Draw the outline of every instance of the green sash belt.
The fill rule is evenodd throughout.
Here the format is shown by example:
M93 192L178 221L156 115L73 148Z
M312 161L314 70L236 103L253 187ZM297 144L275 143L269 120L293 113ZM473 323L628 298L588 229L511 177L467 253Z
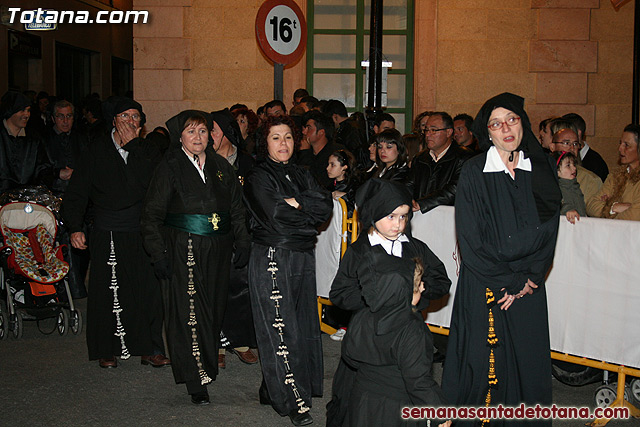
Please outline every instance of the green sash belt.
M214 212L210 215L196 214L188 214L168 213L165 218L164 224L169 227L190 233L206 236L217 236L227 234L230 230L230 214L226 211Z

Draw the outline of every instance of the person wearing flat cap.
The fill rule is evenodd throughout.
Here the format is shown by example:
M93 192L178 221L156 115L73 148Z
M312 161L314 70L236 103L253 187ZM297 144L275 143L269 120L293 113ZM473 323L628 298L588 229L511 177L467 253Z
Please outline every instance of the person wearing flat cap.
M461 259L461 266L453 308L442 386L449 404L456 406L517 406L521 404L549 406L552 402L551 365L545 277L552 263L558 230L561 199L555 164L545 153L532 132L529 119L524 109L524 99L511 93L504 93L487 100L473 122L472 130L484 152L466 162L462 169L458 185L455 205L456 227ZM551 425L551 420L538 420L525 425ZM507 420L491 420L491 425L505 425Z
M419 259L424 268L422 279L424 289L415 311L421 311L427 307L430 300L440 298L448 293L451 283L447 275L444 265L425 243L411 236L407 229L412 213L411 209L412 195L405 185L394 181L372 178L364 183L356 192L356 205L359 210L360 234L356 242L348 248L342 259L336 276L332 284L329 296L333 304L343 309L353 311L353 319L360 317L362 311L371 311L364 294L367 289L374 285L370 260L383 255L397 257L407 260ZM357 376L357 366L342 357L333 380L332 401L327 406L327 426L350 425L346 420L353 416L348 414ZM376 393L386 397L389 402L401 400L407 403L420 404L435 403L429 393L433 382L423 384L419 388L425 393L409 396L400 381L385 387L377 387ZM433 346L430 334L421 351L426 351L425 357L431 358ZM358 359L373 361L370 356L362 354ZM381 363L384 357L379 357L375 363ZM373 383L368 382L370 390ZM430 361L422 366L431 365ZM349 334L347 327L346 341ZM365 414L359 414L365 419ZM426 381L430 378L421 378Z
M226 368L225 350L233 351L243 363L250 364L258 363L258 359L251 349L257 347L253 323L248 286L248 276L247 266L238 267L231 265L228 300L220 335L221 339L218 360L218 368ZM233 166L241 186L244 185L244 179L255 164L255 160L241 148L241 134L239 126L236 120L227 108L212 112L213 126L211 133L214 151L228 161Z
M156 275L160 280L165 310L165 327L175 383L184 383L194 405L205 405L209 403L208 386L218 375L218 350L220 333L227 300L231 261L240 268L248 263L250 243L245 221L245 210L242 200L242 189L232 166L208 145L212 121L211 114L195 110L186 110L165 122L170 133L171 145L160 162L151 181L144 205L142 220L142 233L146 249L152 258Z
M10 90L3 95L0 101L0 113L3 125L0 130L0 193L21 186L43 184L50 187L54 179L53 171L46 152L46 148L39 134L34 130L26 128L30 117L31 102L26 96L19 92Z
M160 154L156 147L139 137L145 118L141 105L130 98L112 97L104 102L105 120L113 126L110 133L96 140L81 156L75 168L63 199L62 214L69 231L72 246L77 249L90 249L91 259L87 308L87 343L90 360L99 360L99 367L115 369L118 365L117 357L125 361L132 355L141 355L141 363L158 367L169 365L170 361L164 355L164 343L162 337L162 303L160 290L149 257L144 250L140 227L143 200ZM90 201L93 205L94 221L90 236L86 236L83 230L85 212Z

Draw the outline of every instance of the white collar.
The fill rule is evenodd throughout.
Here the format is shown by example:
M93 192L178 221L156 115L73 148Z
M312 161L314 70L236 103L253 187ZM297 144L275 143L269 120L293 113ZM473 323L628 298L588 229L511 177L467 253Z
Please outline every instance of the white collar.
M586 142L585 141L584 145L579 152L580 157L581 161L586 155L590 148Z
M393 241L385 238L381 236L378 232L374 230L371 234L368 234L369 242L371 246L381 245L384 250L390 255L401 257L402 255L402 245L395 243L409 242L408 237L402 233L398 237L397 239Z
M437 162L446 154L453 143L452 141L440 154L436 155L435 156L435 152L433 150L429 150L429 153L434 161L435 162Z
M486 173L498 172L502 172L506 173L510 175L509 170L503 162L495 146L491 146L488 150L484 167L483 172ZM518 162L514 169L520 169L526 171L531 171L531 163L530 159L524 157L523 151L519 151Z

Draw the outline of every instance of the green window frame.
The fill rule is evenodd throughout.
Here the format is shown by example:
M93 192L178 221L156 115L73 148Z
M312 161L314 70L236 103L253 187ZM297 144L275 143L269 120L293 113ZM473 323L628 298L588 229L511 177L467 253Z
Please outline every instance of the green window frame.
M365 81L366 71L360 63L368 58L368 42L365 47L365 37L368 41L370 21L369 13L365 9L365 2L368 10L370 6L370 0L356 0L356 22L355 28L345 29L330 29L316 28L315 21L315 12L316 2L322 0L307 0L307 56L306 87L313 95L315 76L320 74L355 75L355 106L346 105L349 112L364 111L365 107ZM404 122L402 128L406 133L411 131L413 116L413 69L414 57L413 53L414 21L414 0L406 0L406 29L384 29L386 21L383 17L383 55L385 55L385 46L384 37L390 35L399 35L405 37L405 67L401 68L394 64L388 71L389 76L398 75L405 75L404 94L404 106L385 107L384 111L393 115L404 114ZM355 36L355 56L349 67L327 68L315 67L316 50L314 43L317 35ZM392 89L388 86L388 92Z

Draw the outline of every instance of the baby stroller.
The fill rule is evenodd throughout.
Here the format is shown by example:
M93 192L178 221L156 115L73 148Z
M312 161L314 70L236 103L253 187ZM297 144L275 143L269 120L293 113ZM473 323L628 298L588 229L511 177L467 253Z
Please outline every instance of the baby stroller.
M41 332L46 333L40 327L40 319L56 318L56 328L60 335L65 335L69 330L78 335L82 329L82 317L80 311L75 307L66 278L69 271L69 265L64 259L63 250L67 250L65 245L56 245L57 221L53 212L41 204L22 201L13 201L0 208L0 230L4 244L0 249L0 294L7 299L0 302L0 339L5 339L11 333L16 339L21 337L23 332L23 320L36 320Z

